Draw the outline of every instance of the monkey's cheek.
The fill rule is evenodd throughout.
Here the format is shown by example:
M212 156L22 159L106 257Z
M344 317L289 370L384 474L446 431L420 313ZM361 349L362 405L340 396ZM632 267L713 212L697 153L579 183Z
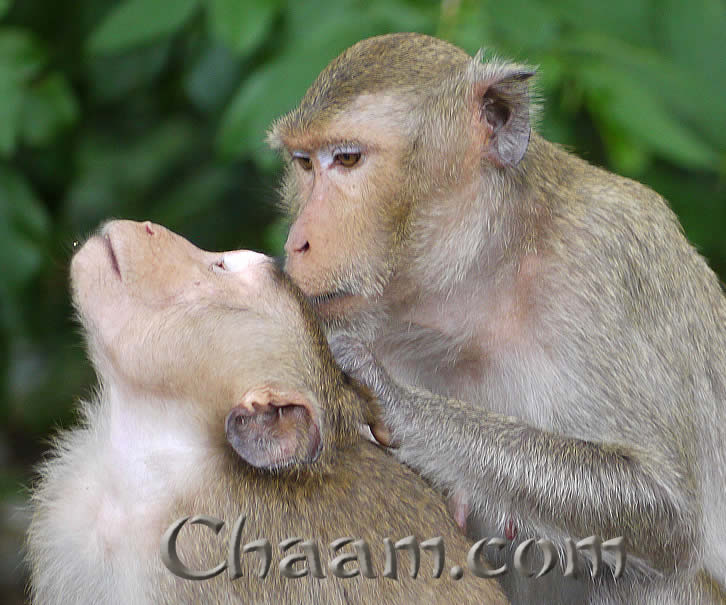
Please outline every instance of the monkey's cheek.
M97 343L95 350L104 351L112 357L115 357L112 353L124 348L118 344L125 341L119 337L127 332L127 326L133 315L128 308L121 304L121 293L116 293L114 298L100 288L80 288L73 293L74 305L89 341Z
M115 257L110 256L109 249L101 238L93 237L87 241L73 257L70 268L71 284L74 301L80 312L103 301L107 296L107 292L111 287L113 278L120 281L118 274L115 270Z

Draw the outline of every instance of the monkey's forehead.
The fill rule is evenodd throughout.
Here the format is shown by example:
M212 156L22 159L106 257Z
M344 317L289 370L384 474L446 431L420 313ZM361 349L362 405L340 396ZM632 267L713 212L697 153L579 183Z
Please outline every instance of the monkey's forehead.
M365 39L352 46L337 57L323 70L309 90L305 97L316 96L310 93L329 93L344 94L349 91L356 95L362 92L371 92L404 86L425 86L435 79L449 75L453 69L460 68L468 64L473 59L465 51L445 41L421 34L404 33L381 36Z
M432 83L446 80L474 60L465 51L447 42L426 35L411 33L399 33L365 39L352 46L332 61L319 75L305 94L298 107L282 118L273 127L270 138L274 146L282 137L297 136L323 126L345 109L359 96L366 93L395 92L404 95L431 88Z

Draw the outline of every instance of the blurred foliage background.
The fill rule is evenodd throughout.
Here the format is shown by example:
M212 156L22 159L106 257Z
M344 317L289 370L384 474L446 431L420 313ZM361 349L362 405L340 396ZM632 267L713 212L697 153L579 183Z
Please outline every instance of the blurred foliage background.
M545 104L539 130L590 161L648 184L669 199L689 236L720 274L726 277L726 60L726 4L724 0L508 0L365 0L72 0L0 0L0 520L0 594L6 603L21 602L23 578L20 547L27 519L23 506L32 466L46 447L49 431L71 423L74 399L89 393L93 381L68 301L67 266L73 245L108 217L150 219L165 224L208 250L247 247L279 254L286 230L274 209L279 163L264 145L264 131L274 117L292 108L316 75L338 53L362 37L396 31L418 31L443 37L473 53L482 46L504 56L540 65L540 91Z

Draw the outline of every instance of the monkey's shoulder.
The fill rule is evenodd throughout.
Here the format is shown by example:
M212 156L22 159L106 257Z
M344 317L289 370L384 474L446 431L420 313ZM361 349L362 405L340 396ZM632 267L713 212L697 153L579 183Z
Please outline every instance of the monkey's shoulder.
M450 537L453 541L458 542L464 539L452 518L441 495L426 480L396 459L391 452L374 443L363 439L349 450L340 456L340 476L347 478L350 501L371 503L372 522L382 529L388 527L392 530L400 531L402 527L410 528L412 534L435 530L441 535ZM380 516L381 504L385 510L385 517Z
M673 300L685 310L691 306L693 300L704 301L712 308L717 307L726 317L726 303L717 278L704 259L687 239L677 217L666 199L644 184L593 165L556 145L538 137L533 150L535 160L547 159L555 167L551 175L537 179L534 191L535 204L543 208L537 250L546 274L553 278L565 293L576 286L578 291L574 295L589 300L597 299L610 300L624 309L623 300L657 307Z

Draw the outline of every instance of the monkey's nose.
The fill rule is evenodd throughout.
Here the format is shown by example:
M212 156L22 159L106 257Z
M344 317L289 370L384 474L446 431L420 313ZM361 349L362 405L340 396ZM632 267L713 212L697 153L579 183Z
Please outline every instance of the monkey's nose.
M285 246L285 250L288 255L301 255L307 253L310 249L310 244L308 240L304 235L293 229L289 234Z

